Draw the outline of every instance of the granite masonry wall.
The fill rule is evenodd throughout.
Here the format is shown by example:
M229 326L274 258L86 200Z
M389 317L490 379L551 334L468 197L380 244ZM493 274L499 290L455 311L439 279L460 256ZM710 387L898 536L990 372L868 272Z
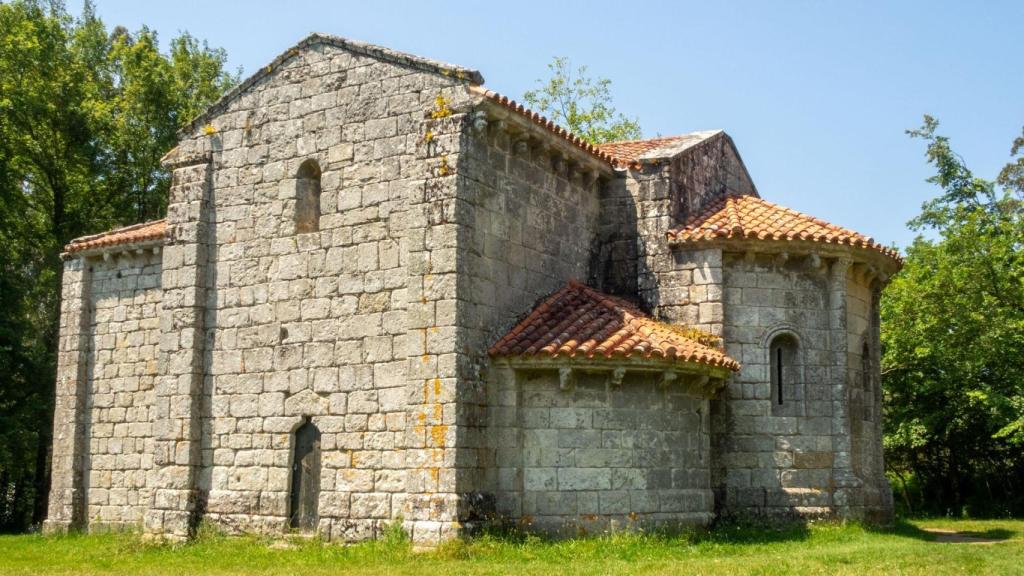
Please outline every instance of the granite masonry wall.
M892 494L885 474L882 444L882 394L880 382L880 323L879 310L880 288L872 278L855 272L852 267L848 282L847 326L849 417L850 421L851 465L862 485L851 504L854 508L863 507L855 513L873 520L887 520L892 508Z
M827 266L816 258L806 257L783 259L773 255L727 254L724 267L724 332L727 353L742 362L742 370L728 384L721 399L712 403L714 443L716 454L714 481L720 500L718 505L727 512L829 514L835 506L833 469L836 465L837 439L845 434L842 420L837 423L838 391L845 392L845 382L837 386L833 370L834 356L829 343L834 340L830 296L831 279ZM784 402L780 405L771 383L769 345L779 335L791 337L797 344L795 366L786 369ZM845 338L845 326L839 328Z
M454 163L460 126L456 120L429 120L433 111L444 117L465 97L464 81L321 42L288 54L179 144L176 157L209 155L208 227L197 241L207 246L210 264L205 273L202 326L205 375L197 405L201 422L201 463L195 479L199 509L206 518L232 530L277 532L287 527L293 432L307 417L321 430L322 467L320 478L319 531L327 538L350 540L370 537L386 522L403 515L415 530L418 511L406 505L406 493L438 493L443 458L417 480L408 469L423 461L424 428L410 419L411 404L443 371L431 346L438 334L450 338L454 316L435 318L435 299L454 303L454 282L443 281L445 270L454 279L454 251L446 261L443 250L454 230L441 221L451 207L452 177L438 172L450 153ZM320 218L315 232L295 233L299 166L313 160L320 170ZM173 226L204 219L197 212L170 216Z
M494 511L492 497L496 484L495 449L485 428L491 403L482 380L488 364L487 349L541 298L563 286L569 279L586 279L598 218L600 184L548 149L530 145L524 135L511 133L495 122L485 131L470 132L459 167L459 308L460 396L459 421L465 424L458 439L460 479L459 492L471 497L463 502L461 521L476 521Z
M529 529L561 535L592 533L613 528L650 527L656 525L704 525L712 520L713 499L710 487L710 433L707 400L677 385L663 386L658 374L629 371L619 384L610 381L609 372L593 373L577 372L572 387L560 388L558 370L496 369L489 380L489 432L496 450L496 506L499 517Z
M87 495L87 517L90 527L128 525L134 527L140 524L151 497L151 489L148 482L153 463L154 388L158 372L159 336L159 310L162 297L160 255L147 250L141 255L128 253L110 260L90 259L87 264L91 269L91 287L89 300L91 345L86 369L90 386L86 398L86 420L85 435L89 442L83 465L84 485Z
M757 194L729 137L723 133L718 133L670 158L629 171L626 178L626 187L636 203L636 259L637 289L641 302L657 319L698 327L721 336L722 305L721 292L721 251L716 249L689 251L671 249L666 240L667 232L701 211L713 200L727 194Z

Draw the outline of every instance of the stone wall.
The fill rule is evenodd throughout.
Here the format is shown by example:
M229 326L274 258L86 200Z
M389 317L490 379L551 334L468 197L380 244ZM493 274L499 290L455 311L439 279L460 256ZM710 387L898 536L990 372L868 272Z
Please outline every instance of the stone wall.
M885 475L882 445L882 395L880 377L879 299L881 289L866 275L859 274L852 268L848 279L847 302L847 350L851 467L863 486L850 505L855 507L854 513L870 519L888 521L892 510L891 491Z
M709 475L710 455L708 401L675 385L662 386L656 374L628 372L620 384L609 382L609 372L593 374L578 373L570 389L560 389L558 371L505 370L495 370L488 382L489 433L496 450L496 505L499 516L525 528L564 535L663 524L703 525L711 521L713 504Z
M627 173L625 185L635 204L636 219L632 233L636 243L636 287L642 304L660 320L696 326L716 334L721 334L721 251L715 249L699 251L676 251L669 247L666 238L667 232L693 215L698 214L712 201L726 194L757 194L756 190L740 160L731 139L725 133L719 133L662 162L648 164ZM628 225L628 221L608 222L602 230L616 230ZM632 268L628 261L615 264L609 270L627 270ZM607 283L614 286L622 282L606 278Z
M842 434L842 430L834 430L834 383L832 379L831 326L828 273L820 261L806 257L784 259L760 253L751 259L742 254L726 254L724 265L724 334L727 354L741 362L742 370L729 381L721 399L712 402L715 458L714 480L720 505L726 512L783 513L830 513L832 504L832 480L835 448L833 434ZM798 363L792 394L787 394L782 405L774 398L769 371L769 346L774 336L783 334L793 336L798 343Z
M82 465L87 447L85 432L85 408L88 385L87 365L91 338L89 305L90 273L86 261L80 257L64 260L62 281L57 359L57 379L55 388L53 445L51 460L51 482L47 515L44 528L46 532L62 532L71 529L82 529L85 525L85 491L82 485Z
M140 524L149 505L151 490L148 482L153 463L153 447L154 388L158 372L161 257L147 249L144 254L124 253L110 260L91 259L86 263L91 269L91 286L89 299L91 344L87 367L89 386L86 402L86 436L89 448L84 460L84 485L87 495L87 516L90 527Z
M459 330L461 419L468 424L457 441L465 453L460 459L460 493L490 493L495 483L494 455L481 425L486 419L487 404L480 375L488 365L487 350L520 318L531 311L537 300L560 288L571 279L586 280L598 221L600 184L575 170L562 157L518 139L496 125L487 131L471 136L459 163L459 247L458 252ZM473 510L470 502L461 519L468 520L486 513L489 503L481 510Z
M440 162L426 152L425 122L440 98L457 106L464 81L322 43L288 53L180 143L177 155L211 154L210 225L207 238L211 261L205 293L205 381L202 400L202 469L197 480L208 518L235 530L278 531L287 526L292 433L307 416L321 430L323 453L319 505L321 534L334 539L359 539L373 535L382 524L405 512L408 444L415 446L408 399L422 394L424 380L408 371L410 365L438 364L422 350L419 327L437 327L435 317L423 320L423 259L415 257L443 240L444 230L429 219L432 210L441 213L441 201L428 184ZM317 231L296 234L295 215L299 165L313 159L321 171L320 219ZM433 147L458 143L438 131Z

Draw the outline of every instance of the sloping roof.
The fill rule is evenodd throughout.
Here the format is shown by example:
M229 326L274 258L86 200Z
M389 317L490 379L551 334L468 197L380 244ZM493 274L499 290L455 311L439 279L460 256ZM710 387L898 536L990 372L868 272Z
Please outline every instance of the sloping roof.
M635 167L639 165L641 160L648 158L673 156L685 149L718 134L722 134L722 130L712 130L667 137L660 137L638 140L618 141L599 144L597 148L613 157L616 166L625 167Z
M684 329L656 321L625 300L605 294L575 281L571 282L548 297L489 350L490 355L498 357L581 357L589 359L636 357L662 359L739 370L740 365L719 350L702 344L687 336Z
M276 69L286 60L300 53L302 49L317 44L323 44L406 66L457 78L473 84L483 84L484 79L479 71L411 54L368 43L323 33L311 33L294 46L284 51L267 65L260 68L253 74L230 90L178 132L179 136L186 137L199 126L205 123L213 116L222 111L229 102Z
M747 239L778 241L807 241L850 246L874 250L901 262L898 252L852 230L840 227L797 211L767 201L755 196L740 196L733 195L722 197L714 201L701 213L691 218L681 226L668 232L669 244L695 243L708 240Z
M162 219L116 229L98 234L81 237L73 240L63 248L66 253L74 253L96 248L118 245L132 244L163 239L166 229L166 221Z
M472 93L482 96L522 116L539 125L555 135L567 141L586 152L607 163L616 166L616 160L613 156L601 150L601 148L586 141L542 115L527 108L521 104L503 95L478 85L474 85L469 87Z

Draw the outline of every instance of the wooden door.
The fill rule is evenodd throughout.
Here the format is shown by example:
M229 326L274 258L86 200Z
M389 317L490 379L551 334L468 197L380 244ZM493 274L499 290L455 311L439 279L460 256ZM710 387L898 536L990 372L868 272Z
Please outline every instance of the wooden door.
M290 527L309 532L317 527L318 520L318 504L320 481L321 457L320 453L321 433L312 422L306 422L295 433L290 500Z

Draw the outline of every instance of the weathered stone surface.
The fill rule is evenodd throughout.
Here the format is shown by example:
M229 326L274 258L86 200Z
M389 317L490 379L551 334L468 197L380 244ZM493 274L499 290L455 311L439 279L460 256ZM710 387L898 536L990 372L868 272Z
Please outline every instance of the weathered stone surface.
M668 247L665 233L722 194L757 194L730 139L719 131L622 171L467 87L479 74L362 44L315 36L282 55L189 127L166 162L173 175L163 245L116 246L70 255L65 264L54 435L53 484L47 529L140 525L149 532L183 539L203 516L232 532L280 532L289 526L296 429L310 421L319 432L318 532L345 541L371 538L400 516L417 543L431 544L499 517L535 522L534 528L560 533L659 523L706 524L716 509L884 516L892 507L882 468L877 314L879 284L864 265L843 258L731 251L718 245L682 250ZM637 301L661 321L692 326L723 337L727 351L744 369L724 383L689 365L694 374L666 374L658 361L576 367L573 361L519 367L490 360L486 349L544 296L574 278ZM771 334L790 332L799 342L799 370L781 405L775 400L768 350Z

